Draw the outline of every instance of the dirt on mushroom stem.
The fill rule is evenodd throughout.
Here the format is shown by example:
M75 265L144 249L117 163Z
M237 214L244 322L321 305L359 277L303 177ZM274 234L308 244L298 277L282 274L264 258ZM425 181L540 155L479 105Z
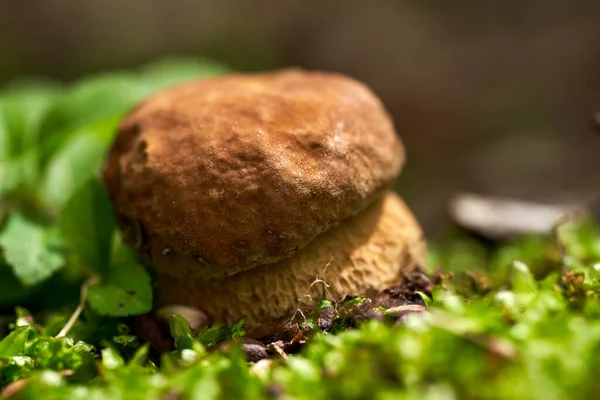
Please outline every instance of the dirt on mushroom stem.
M376 319L383 320L384 316L380 308L395 310L401 309L399 313L390 313L387 318L397 325L401 325L403 320L407 314L423 312L426 308L422 295L431 296L434 287L442 284L445 278L437 273L428 275L423 268L419 267L409 273L402 276L402 283L383 290L371 298L347 298L336 306L326 306L306 317L313 320L314 324L303 324L291 321L283 326L276 332L268 336L257 339L244 338L225 340L212 347L208 351L224 351L229 348L232 342L238 342L246 353L247 361L254 362L269 358L280 358L284 355L298 353L310 340L311 336L314 332L333 333L354 328L366 321ZM168 326L162 323L152 314L146 314L137 317L135 326L138 335L141 339L150 342L155 351L162 352L173 350L174 346L168 330Z

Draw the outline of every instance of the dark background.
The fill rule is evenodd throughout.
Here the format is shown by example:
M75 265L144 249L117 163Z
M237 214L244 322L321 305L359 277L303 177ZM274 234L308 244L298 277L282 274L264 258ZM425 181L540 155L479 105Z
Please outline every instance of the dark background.
M408 150L409 160L398 186L430 234L448 227L446 204L454 193L469 191L547 202L581 200L594 202L600 194L600 164L595 159L600 150L600 138L589 129L590 116L600 107L600 1L575 0L487 1L416 0L412 1L322 0L289 1L179 0L50 0L40 1L0 1L0 85L23 76L36 75L69 81L100 70L135 67L164 55L194 55L212 57L238 70L255 71L292 65L344 72L368 83L389 107Z

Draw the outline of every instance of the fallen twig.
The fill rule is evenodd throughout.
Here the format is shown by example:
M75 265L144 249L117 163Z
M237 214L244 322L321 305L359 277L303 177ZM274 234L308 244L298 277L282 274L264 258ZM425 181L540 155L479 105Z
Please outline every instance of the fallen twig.
M283 360L287 360L288 358L287 354L284 352L282 348L283 344L281 341L277 341L269 344L267 347L268 350L277 353Z

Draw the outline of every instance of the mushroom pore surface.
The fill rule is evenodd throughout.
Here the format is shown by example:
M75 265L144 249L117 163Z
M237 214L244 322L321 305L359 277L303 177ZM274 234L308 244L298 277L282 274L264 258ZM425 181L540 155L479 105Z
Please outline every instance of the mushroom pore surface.
M367 209L320 236L293 256L273 264L263 265L219 280L193 279L177 277L159 272L156 302L157 307L173 304L189 305L202 311L212 320L231 324L247 316L245 327L248 337L260 337L276 331L278 326L290 320L299 308L303 313L310 312L324 298L338 302L349 296L368 296L401 282L403 273L409 273L424 262L425 246L421 236L421 229L410 211L398 195L389 192L370 205ZM325 293L323 283L314 281L318 278L327 285Z
M383 193L399 173L404 162L404 150L385 109L375 95L364 85L350 78L332 73L287 70L262 74L235 74L191 82L157 93L138 105L123 121L109 155L104 171L104 180L112 199L125 240L146 258L160 273L178 277L217 279L260 265L274 263L291 256L314 239L343 221L359 213Z

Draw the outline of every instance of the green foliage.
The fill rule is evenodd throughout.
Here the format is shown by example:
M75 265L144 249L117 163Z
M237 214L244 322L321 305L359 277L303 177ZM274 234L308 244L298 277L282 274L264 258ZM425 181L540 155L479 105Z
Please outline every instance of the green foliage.
M102 315L120 316L138 314L150 310L152 302L150 277L143 267L123 249L118 240L112 209L100 179L100 170L119 123L125 113L143 98L164 87L194 78L222 73L225 69L214 63L195 59L171 58L149 65L137 71L108 73L86 78L69 86L63 86L41 81L15 83L0 93L0 306L25 298L44 303L47 292L35 290L54 276L65 285L80 285L82 280L94 276L99 283L89 289L89 301L93 310Z
M18 355L23 352L27 339L29 335L30 327L27 326L20 329L16 329L3 339L0 343L0 357L13 357Z
M559 270L537 279L523 260L541 259L537 251L548 255L556 244L552 238L546 239L547 248L534 251L518 242L491 252L488 259L496 260L499 254L509 250L518 256L505 270L506 277L484 294L473 291L468 296L457 294L452 280L435 289L428 314L409 314L400 324L370 320L356 328L339 330L336 334L313 333L302 352L285 360L275 358L268 366L248 364L238 344L243 321L231 328L216 324L194 333L185 319L177 314L171 319L171 330L177 350L163 355L158 365L148 357L148 346L138 346L128 355L115 349L115 343L123 343L123 336L107 337L99 353L93 347L67 339L60 340L40 334L32 325L20 325L0 343L0 356L3 360L0 378L4 384L24 377L29 379L19 393L19 398L162 398L169 396L188 398L220 398L363 399L440 399L592 399L600 388L596 375L600 365L600 330L598 296L600 292L598 245L600 234L594 224L586 223L561 226L559 236L569 270L562 277ZM228 339L232 345L222 350L214 345ZM344 304L345 309L365 303L360 299Z
M245 332L242 327L246 318L240 320L230 328L221 323L215 323L210 326L201 328L197 334L193 333L188 322L183 316L176 314L171 318L170 325L170 331L173 338L176 349L181 350L190 349L195 350L202 349L213 346L219 342L228 339L238 339L244 336Z
M62 234L71 252L81 264L93 269L99 273L105 272L108 268L111 258L112 237L114 232L115 226L111 205L105 190L98 180L93 179L79 189L64 207L60 223Z
M93 286L89 290L88 299L91 307L100 314L114 316L124 316L142 314L150 311L152 304L152 293L150 277L142 266L134 263L135 264L124 264L111 266L105 276L103 281Z
M112 137L120 118L113 117L78 129L69 135L64 144L50 158L41 180L40 194L50 206L61 208L71 198L78 189L91 179L96 176L104 160L106 149Z
M238 339L244 335L243 325L246 319L241 319L230 328L220 323L213 324L212 326L204 328L197 334L197 339L203 346L211 346L224 339L232 338L233 339Z
M2 247L5 259L12 267L16 277L25 285L34 285L47 279L65 263L60 250L60 239L55 228L37 224L18 213L12 213L4 229L0 235L0 243Z
M420 294L430 311L396 318L383 312L385 321L368 320L353 328L347 312L356 307L370 307L370 301L358 298L341 305L323 301L318 309L334 308L340 317L327 334L314 328L301 352L283 359L276 353L270 363L249 364L243 349L243 320L231 327L216 323L195 332L181 315L172 316L170 327L176 349L158 356L132 330L129 316L148 312L152 304L150 276L117 234L110 203L100 182L99 171L120 119L137 101L160 88L194 77L222 73L220 66L190 59L171 59L131 72L99 75L67 87L33 81L12 86L0 93L0 307L27 303L35 307L33 314L19 307L0 327L0 388L20 399L215 399L219 398L258 399L593 399L600 389L600 230L591 220L561 225L551 237L528 237L494 248L469 239L457 238L432 250L431 264L455 275L434 290L432 297ZM78 302L77 294L83 282L95 282L87 290L86 308L65 337L57 337ZM47 307L57 298L70 295L66 308ZM304 324L315 327L313 315Z
M69 376L73 382L88 380L99 373L95 359L95 347L82 342L75 342L71 339L67 338L58 339L40 334L33 326L24 325L18 327L0 342L0 384L4 386L16 380L30 377L37 371L45 371L60 372Z
M27 82L7 88L0 98L0 196L5 195L14 191L18 191L30 185L36 180L38 172L36 166L38 159L38 145L41 140L40 126L50 105L58 93L58 88L53 85L42 82Z

